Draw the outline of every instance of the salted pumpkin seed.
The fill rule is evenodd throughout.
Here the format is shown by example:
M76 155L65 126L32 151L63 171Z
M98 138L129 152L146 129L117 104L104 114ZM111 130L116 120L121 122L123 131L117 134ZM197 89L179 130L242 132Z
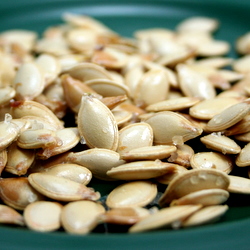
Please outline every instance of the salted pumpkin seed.
M122 207L120 208L114 208L107 211L99 217L100 221L104 223L108 223L120 225L132 225L136 223L142 219L150 215L150 211L148 209L140 207Z
M217 29L219 25L219 21L215 19L211 18L203 17L190 17L192 18L188 18L178 24L177 29L177 31L181 32L186 31L212 32L216 30Z
M243 54L249 54L249 50L250 38L250 33L248 32L239 37L236 41L236 49L238 53Z
M166 42L164 47L170 47L166 50L168 51L163 51L164 54L159 57L156 61L158 64L172 68L181 63L184 63L189 59L193 58L195 55L195 50L192 48L185 46L182 44L176 44L176 41L171 41L167 43ZM169 48L173 49L172 51L170 50L169 52ZM167 52L166 54L164 53Z
M79 63L78 65L74 66L66 71L65 73L67 73L74 78L75 78L83 82L85 82L89 80L98 79L107 79L112 80L112 78L107 70L106 71L103 67L93 63Z
M174 168L171 163L166 163L159 161L161 160L156 160L154 161L137 161L129 163L124 164L111 169L107 171L107 175L115 179L124 180L138 180L155 178L165 174L170 171L171 172Z
M15 121L19 122L21 126L20 120L23 124L20 132L26 131L25 130L33 128L34 129L46 129L54 131L57 131L58 129L57 125L53 124L46 120L46 118L39 117L35 116L24 116L23 118L13 119L15 123Z
M155 114L144 120L147 123L152 127L154 136L154 143L157 145L162 144L164 145L169 144L173 144L174 138L175 137L180 137L183 141L184 142L194 138L198 136L202 133L202 130L198 127L194 126L192 123L182 116L178 114L171 111L163 111Z
M105 97L101 99L100 100L111 110L112 110L120 104L127 100L128 99L126 95L121 95L117 96Z
M239 140L237 141L248 142L246 143L250 142L250 131L245 133L234 135L234 139Z
M169 111L176 111L185 109L189 108L198 103L201 101L200 98L194 97L180 97L178 98L172 99L159 102L152 104L146 107L146 111L150 112Z
M92 53L94 49L94 46L97 41L97 34L92 30L74 27L67 32L66 37L67 40L71 47L78 51L82 52L83 54L87 54L87 55Z
M16 92L14 88L10 86L6 86L1 88L0 89L0 105L4 105L8 104L10 100L14 98L16 94Z
M230 48L230 44L228 42L224 41L214 40L210 40L212 41L202 44L198 47L197 54L200 56L208 57L209 56L221 56L225 55L229 52Z
M43 78L45 82L44 85L46 86L53 82L61 71L61 68L59 62L57 58L51 55L47 54L41 54L36 58L35 63L41 71L43 75Z
M135 95L135 92L140 81L143 76L144 73L142 65L139 65L132 68L131 68L124 73L124 80L127 87L128 85L128 87L130 91L130 95L133 99Z
M47 147L38 151L36 155L40 158L45 159L46 159L52 156L63 153L71 149L77 145L80 141L80 136L77 128L72 127L68 127L60 130L57 130L55 134L56 138L56 139L59 143L54 147Z
M58 201L68 201L85 200L83 199L90 200L97 200L100 198L100 194L82 184L76 182L65 178L56 176L50 175L46 173L33 173L28 176L28 180L31 186L37 190L40 193L50 198L54 199Z
M247 143L242 149L238 156L237 155L236 161L236 165L240 167L242 167L249 166L250 164L249 152L250 148L250 143Z
M186 144L177 144L176 146L177 150L170 154L172 155L166 160L169 162L181 165L182 166L187 168L191 166L190 161L191 157L194 155L194 151L192 147Z
M208 67L217 68L222 68L231 65L233 63L233 59L232 58L220 57L207 57L209 58L205 58L197 60L192 64L199 65L200 65Z
M71 234L76 234L81 235L90 233L98 224L99 222L99 216L103 214L105 212L105 208L100 204L92 201L75 201L69 203L63 207L61 215L61 219L62 225L66 232L70 233ZM74 216L71 215L74 214Z
M243 119L231 127L225 130L224 134L228 136L240 134L246 133L250 131L249 125L250 119L250 115L246 115Z
M80 107L82 96L85 94L90 94L95 97L99 99L103 97L98 94L91 88L79 80L75 79L69 75L64 73L61 77L61 83L63 90L65 100L70 108L71 109L76 113L78 113Z
M116 150L118 145L118 139L119 137L117 124L113 114L107 107L107 106L97 99L90 96L83 96L82 99L77 121L78 125L78 129L81 137L85 139L87 145L91 148L104 148L112 150Z
M216 115L210 120L209 120L207 124L206 129L213 132L220 131L222 131L232 126L241 120L248 114L250 110L250 106L247 100L244 102L238 103L231 106L224 110L220 113Z
M179 81L180 87L182 91L186 96L193 97L198 97L204 99L211 99L215 97L216 93L214 88L211 82L205 77L201 74L191 69L188 65L182 64L178 64L176 68Z
M18 70L13 83L13 87L15 88L16 92L16 98L19 100L31 100L33 99L40 94L41 94L44 89L45 83L42 71L39 68L36 64L31 62L27 62L27 63L22 64L20 68Z
M95 63L109 69L120 69L124 67L127 64L128 58L127 54L122 51L118 48L113 47L109 46L110 47L105 47L101 50L94 50L94 52L91 58L91 62Z
M37 34L36 32L20 29L14 29L12 30L8 30L1 33L1 38L5 40L6 42L11 43L18 43L25 51L29 51L32 50L37 38Z
M220 113L227 108L239 102L240 101L235 98L231 97L222 97L218 98L215 98L207 100L204 100L202 101L190 108L189 113L192 117L205 120L209 120L213 118L216 115Z
M207 169L216 169L228 174L233 170L233 166L234 166L232 159L228 156L218 152L201 152L194 154L191 158L190 162L193 169L202 169L200 168Z
M234 70L237 72L245 74L249 73L250 69L249 66L250 56L248 55L246 55L234 61L233 65L232 65Z
M144 66L148 69L160 69L165 71L168 77L170 86L174 87L175 88L177 87L178 89L179 83L178 85L177 77L175 71L169 68L154 62L146 60L142 60L144 61L142 62ZM171 87L170 90L168 91L171 91ZM169 95L168 96L169 98Z
M241 148L235 141L228 137L219 133L211 133L211 134L204 136L200 138L201 142L206 145L206 147L220 152L224 154L236 154L240 153L241 149Z
M125 183L118 186L110 192L108 196L107 197L106 203L109 208L131 207L143 207L147 205L154 200L157 194L157 188L156 184L155 184L150 181L133 181L131 182Z
M54 231L59 229L61 225L60 221L60 217L62 209L63 206L59 203L50 201L38 201L30 204L25 208L23 216L24 216L25 223L29 229L40 232L49 232Z
M168 157L174 152L178 149L174 146L168 145L159 145L157 146L148 146L132 149L130 151L123 153L121 153L121 159L128 161L139 160L155 160L160 159L160 160Z
M135 123L126 126L119 131L119 135L117 152L121 154L130 150L146 146L152 146L153 142L153 131L150 125L146 123Z
M190 171L187 168L177 164L172 164L173 168L174 167L173 171L171 171L157 178L156 177L157 182L161 183L162 184L168 185L175 177L184 172Z
M121 127L127 123L131 120L132 120L133 116L134 115L130 112L125 110L120 109L120 110L118 109L114 109L116 110L112 110L112 112L115 118L116 122L119 128L120 127Z
M63 143L61 141L60 139L56 137L56 133L54 131L46 129L27 129L21 133L17 140L17 144L20 148L27 149L47 148L51 147L55 147Z
M24 221L23 216L14 209L6 205L4 205L0 204L0 224L13 224L21 226L23 226L25 225Z
M43 200L45 199L45 197L35 190L29 183L27 177L19 177L17 178L8 178L0 179L0 197L3 202L9 206L15 209L20 210L24 210L27 205L36 201Z
M134 225L129 229L129 233L137 233L142 232L159 229L165 227L175 227L175 224L181 224L182 219L183 220L201 208L201 205L185 205L181 206L177 206L164 208L155 213L148 216L140 221Z
M181 205L200 204L204 206L218 205L223 203L226 202L229 197L229 192L225 190L221 189L203 189L205 190L201 190L190 193L176 200L173 200L170 205L172 206Z
M249 178L241 177L242 176L229 175L228 178L229 176L230 183L227 190L231 193L248 194L250 194L250 180Z
M66 157L66 161L72 163L78 164L85 167L89 169L94 177L98 179L106 180L108 181L113 179L106 174L108 170L109 170L114 167L116 167L125 163L125 161L120 159L120 154L112 150L97 148L92 148L94 149L90 149L79 152L73 152L69 153Z
M82 166L77 164L63 163L65 164L57 164L53 166L48 169L43 170L48 174L61 177L86 185L90 182L92 178L92 174L90 170L85 167Z
M36 159L35 158L35 162L32 165L28 170L28 174L34 173L41 172L45 171L54 166L54 165L67 163L67 158L70 153L71 152L66 152L61 154L60 154L50 158L46 160Z
M63 128L62 122L58 119L52 111L44 105L34 101L30 101L27 100L23 101L15 101L11 103L11 114L13 117L14 118L21 118L25 116L35 116L45 118L48 122L53 124L59 129Z
M63 14L62 18L66 23L76 27L85 28L87 28L94 31L98 33L106 33L112 35L115 33L110 30L110 29L100 22L91 17L85 15L81 15L73 14L66 12L68 13Z
M218 220L220 217L224 215L229 208L227 205L213 205L215 206L210 206L201 208L201 209L190 216L185 220L183 221L182 226L185 227L196 226L214 222Z
M0 152L0 177L1 175L1 174L5 167L7 163L7 150L5 149L1 151Z
M160 206L165 206L173 200L180 198L190 193L201 190L205 189L218 188L222 189L227 190L230 182L228 175L219 170L211 169L194 169L180 174L170 182L164 193L161 197L159 201Z
M118 96L123 95L130 96L130 92L128 87L126 85L118 83L115 81L107 79L94 79L92 80L86 81L85 84L90 87L100 95L104 97Z
M13 142L8 148L7 159L8 157L7 163L5 169L6 172L12 173L12 174L21 176L26 174L30 166L31 166L35 159L35 151L33 150L21 149L23 148L18 147L16 142Z
M154 103L165 100L167 97L169 90L170 86L166 72L164 70L156 69L152 69L147 72L144 75L141 79L135 91L135 95L134 96L135 102L141 106L147 106ZM157 89L157 91L154 90Z
M12 117L9 113L5 114L5 120L1 122L0 123L0 149L3 150L9 146L19 135L20 129L16 124L12 122Z

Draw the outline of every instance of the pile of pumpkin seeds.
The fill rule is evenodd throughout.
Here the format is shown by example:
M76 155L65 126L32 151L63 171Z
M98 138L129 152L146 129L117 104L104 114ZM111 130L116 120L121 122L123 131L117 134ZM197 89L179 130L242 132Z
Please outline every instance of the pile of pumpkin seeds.
M123 37L91 17L66 13L63 17L63 24L47 28L41 36L30 30L11 30L0 33L0 175L0 224L13 224L41 232L61 230L71 234L86 235L102 225L124 227L129 234L165 228L177 229L211 223L223 216L229 208L227 202L231 193L250 194L250 179L246 176L232 175L234 168L250 167L250 36L248 32L236 41L236 50L241 56L236 59L226 57L231 48L228 42L215 39L214 33L219 27L219 21L208 17L193 17L180 22L174 31L164 28L137 30L132 38ZM114 186L110 193L104 194L91 186L92 180Z

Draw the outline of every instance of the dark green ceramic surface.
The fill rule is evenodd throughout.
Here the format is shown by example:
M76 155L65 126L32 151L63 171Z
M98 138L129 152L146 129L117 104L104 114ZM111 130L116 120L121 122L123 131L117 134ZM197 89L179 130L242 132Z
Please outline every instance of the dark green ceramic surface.
M174 29L181 20L193 16L206 16L216 18L221 22L220 29L216 34L216 38L229 41L233 47L236 38L250 30L250 1L244 0L239 1L231 0L226 1L218 0L156 0L133 0L109 0L105 1L97 0L71 0L1 0L0 5L0 31L11 29L29 29L42 33L45 28L62 22L61 17L62 13L67 12L90 15L103 22L111 28L124 36L132 36L134 30L146 28L161 27ZM237 249L250 249L250 195L231 195L229 201L230 209L220 221L214 224L194 228L179 230L162 230L151 232L131 235L123 232L118 228L112 228L112 233L99 233L98 231L86 236L77 236L69 235L63 232L45 233L38 233L22 228L7 226L0 226L0 249L121 249ZM102 195L106 195L115 186L99 182L92 184ZM233 48L228 56L237 57ZM241 174L246 175L247 169L241 169ZM105 231L105 228L99 230Z

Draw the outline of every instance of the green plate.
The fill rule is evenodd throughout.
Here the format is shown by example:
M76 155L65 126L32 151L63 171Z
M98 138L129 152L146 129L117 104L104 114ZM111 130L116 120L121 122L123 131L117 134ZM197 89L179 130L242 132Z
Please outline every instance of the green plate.
M173 29L182 19L193 16L206 16L216 18L221 22L220 30L216 34L216 38L229 41L233 46L236 38L248 31L249 27L249 20L250 2L246 0L237 1L233 0L224 1L212 0L156 0L116 0L109 0L105 1L97 0L42 0L9 0L0 2L0 31L11 29L28 29L37 31L41 33L46 27L61 23L61 13L70 12L89 15L94 17L103 22L111 28L124 36L132 36L134 30L146 28L161 27ZM250 249L250 197L246 195L231 195L229 201L230 209L220 221L215 224L180 230L163 230L131 235L112 228L112 233L105 233L105 227L103 233L95 232L85 236L77 236L69 235L63 232L43 233L36 233L23 228L0 226L0 249L96 249L100 248L115 249L210 249ZM114 187L101 183L94 183L93 186L104 195ZM235 57L236 53L232 49L229 55ZM246 175L246 169L242 169L242 174Z

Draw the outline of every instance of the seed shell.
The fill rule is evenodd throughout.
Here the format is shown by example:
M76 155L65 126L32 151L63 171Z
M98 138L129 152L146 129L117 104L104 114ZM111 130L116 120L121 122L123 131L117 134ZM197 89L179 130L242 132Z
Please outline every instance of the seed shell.
M171 227L171 225L184 219L201 208L201 205L185 205L181 206L177 206L164 208L153 214L148 216L137 223L131 227L130 227L129 231L130 233L134 233L145 232L146 231L158 229L164 227Z
M119 137L117 124L113 114L102 102L97 99L90 96L83 96L82 99L80 110L79 109L77 124L78 122L78 129L81 137L85 139L87 145L91 148L104 148L112 150L116 150L118 145L118 139Z
M62 205L56 202L46 201L38 201L30 204L25 208L24 213L24 217L25 223L29 229L36 231L43 232L49 232L54 231L59 229L61 225L60 221L60 217L62 208Z
M157 185L149 181L132 181L118 186L110 192L108 196L107 197L106 203L109 208L131 207L142 207L147 205L152 201L153 201L157 194Z

